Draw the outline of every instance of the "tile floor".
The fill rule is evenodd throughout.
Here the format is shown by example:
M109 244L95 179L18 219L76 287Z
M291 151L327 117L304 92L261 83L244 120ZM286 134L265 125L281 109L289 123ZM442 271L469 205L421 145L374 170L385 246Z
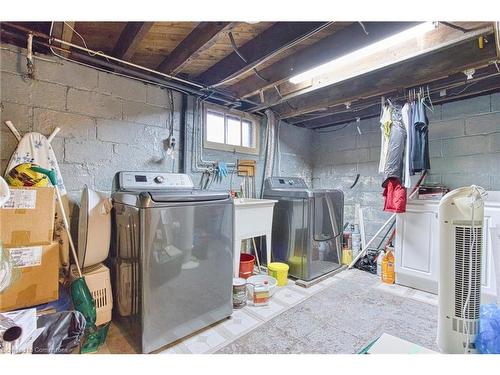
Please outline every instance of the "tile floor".
M296 285L292 281L275 293L268 306L263 307L247 306L239 310L235 310L233 316L158 352L167 354L202 353L346 353L356 353L384 332L437 351L435 343L437 324L437 296L397 285L382 284L376 276L360 270L350 270L342 272L306 289ZM131 353L135 352L131 339L116 325L112 325L106 344L99 353Z

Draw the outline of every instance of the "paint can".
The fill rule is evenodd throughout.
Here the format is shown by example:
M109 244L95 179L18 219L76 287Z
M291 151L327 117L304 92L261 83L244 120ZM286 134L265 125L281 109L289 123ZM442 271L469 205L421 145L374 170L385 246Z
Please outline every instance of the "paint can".
M242 278L233 278L233 290L232 294L233 300L233 307L234 309L238 309L243 307L246 305L247 299L246 279Z

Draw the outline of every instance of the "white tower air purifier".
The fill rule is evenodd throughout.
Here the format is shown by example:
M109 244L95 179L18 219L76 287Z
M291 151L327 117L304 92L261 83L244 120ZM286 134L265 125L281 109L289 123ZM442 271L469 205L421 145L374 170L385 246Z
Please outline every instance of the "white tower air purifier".
M486 195L485 190L475 185L454 190L445 195L440 201L438 215L439 224L440 264L439 291L438 332L437 339L440 350L445 353L476 353L475 341L479 328L479 319L481 288L481 261L483 246L484 201Z

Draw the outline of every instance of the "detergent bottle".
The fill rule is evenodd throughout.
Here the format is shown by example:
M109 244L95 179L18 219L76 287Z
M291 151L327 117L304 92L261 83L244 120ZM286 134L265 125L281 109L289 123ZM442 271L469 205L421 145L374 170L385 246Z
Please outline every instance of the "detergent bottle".
M377 275L381 280L382 276L382 264L385 253L385 251L383 250L381 250L377 258Z
M393 284L395 283L394 256L393 253L393 249L387 246L385 254L382 260L382 280L384 283Z

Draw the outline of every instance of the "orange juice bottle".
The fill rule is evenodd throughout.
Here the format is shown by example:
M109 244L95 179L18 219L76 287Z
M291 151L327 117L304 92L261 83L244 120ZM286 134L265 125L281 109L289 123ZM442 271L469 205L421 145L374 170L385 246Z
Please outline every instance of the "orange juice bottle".
M383 258L382 263L382 280L384 283L393 284L395 283L394 257L392 250L387 250L386 253Z

